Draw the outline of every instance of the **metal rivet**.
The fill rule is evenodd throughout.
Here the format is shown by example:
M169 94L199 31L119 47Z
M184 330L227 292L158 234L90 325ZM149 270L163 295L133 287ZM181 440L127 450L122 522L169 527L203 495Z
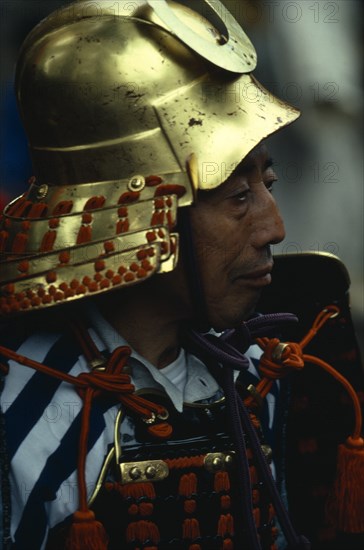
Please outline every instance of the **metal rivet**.
M271 448L269 445L263 444L261 447L263 453L268 463L271 463L273 457L273 453Z
M136 467L134 467L130 470L129 475L133 480L139 479L141 477L142 473L140 469Z
M144 177L140 175L136 175L131 178L128 183L128 188L130 191L137 192L141 191L145 186L145 179Z
M221 34L219 34L221 35L217 37L217 42L220 46L221 45L227 44L228 40L228 39L225 35Z
M145 471L145 474L148 479L151 479L155 477L157 472L156 468L153 466L148 466Z
M155 413L152 413L150 418L146 417L144 417L142 418L143 422L149 425L152 424L154 424L156 420L156 416Z
M162 412L157 415L159 419L163 420L167 420L169 417L169 413L165 408L164 412Z
M222 465L223 465L223 461L221 457L215 457L212 462L212 465L215 470L221 469Z
M226 466L231 466L233 462L233 460L234 460L232 455L229 454L225 456L225 462Z
M48 185L46 184L41 184L37 189L36 195L37 199L41 199L43 198L47 195L48 191Z

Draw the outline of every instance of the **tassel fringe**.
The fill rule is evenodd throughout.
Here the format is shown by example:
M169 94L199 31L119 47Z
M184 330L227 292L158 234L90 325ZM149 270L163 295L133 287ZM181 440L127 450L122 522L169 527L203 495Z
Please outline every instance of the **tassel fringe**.
M100 522L95 520L95 514L89 510L85 512L78 511L73 514L73 520L65 548L67 550L107 550L108 540L104 527Z
M337 469L336 478L332 492L328 498L327 509L327 517L331 525L335 525L339 531L350 533L360 533L364 532L364 440L361 438L355 438L349 437L344 444L340 445L338 450Z

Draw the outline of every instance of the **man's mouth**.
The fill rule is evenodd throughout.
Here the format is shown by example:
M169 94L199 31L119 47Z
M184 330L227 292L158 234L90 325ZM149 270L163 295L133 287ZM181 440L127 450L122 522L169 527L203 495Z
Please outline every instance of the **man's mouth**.
M266 286L270 284L272 279L271 274L272 269L274 264L269 264L269 265L244 274L237 277L236 280L242 280L247 283L248 286L258 287L262 287Z

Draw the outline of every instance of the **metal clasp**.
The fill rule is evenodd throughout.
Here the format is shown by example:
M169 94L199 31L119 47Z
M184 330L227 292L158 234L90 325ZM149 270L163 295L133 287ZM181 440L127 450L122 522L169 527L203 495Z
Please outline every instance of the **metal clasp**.
M120 479L121 483L153 481L160 481L168 477L169 473L168 465L162 460L151 460L147 461L143 461L124 463L119 463Z
M205 455L204 461L204 465L205 469L209 472L224 471L231 467L234 460L233 452L225 453L219 452L214 453L209 453Z

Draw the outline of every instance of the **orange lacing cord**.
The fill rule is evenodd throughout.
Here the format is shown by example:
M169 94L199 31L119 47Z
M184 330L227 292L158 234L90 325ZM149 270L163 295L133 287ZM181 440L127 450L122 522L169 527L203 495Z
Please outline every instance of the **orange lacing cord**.
M314 356L303 353L303 350L316 335L321 328L331 319L339 315L340 310L336 305L331 305L326 307L317 315L312 326L308 332L299 343L288 342L283 345L281 356L278 359L274 357L274 353L281 342L276 338L271 339L267 338L258 338L256 341L263 351L263 355L260 361L259 370L263 375L262 379L258 384L256 388L262 398L268 394L274 381L285 376L292 370L301 370L304 366L306 362L319 366L325 370L344 386L350 397L353 403L355 416L355 427L352 436L354 440L360 438L362 427L362 416L359 398L349 382L338 372L330 365L321 359ZM251 406L254 401L254 397L249 397L246 401L247 406Z
M182 475L179 481L178 490L178 494L182 497L184 513L188 516L190 516L196 512L196 501L193 497L197 494L197 477L195 473L191 472ZM185 539L190 540L189 550L199 550L201 546L193 541L200 536L200 527L198 519L194 517L188 517L184 519L182 527L182 538Z
M73 516L73 520L67 545L67 550L82 550L89 547L95 548L95 550L103 550L107 548L107 536L101 523L96 521L94 513L88 508L85 472L90 415L93 399L104 393L115 394L115 399L134 412L148 419L153 419L154 415L166 417L167 413L165 408L134 394L135 388L131 383L130 376L122 372L131 352L130 348L126 346L116 348L107 361L103 371L95 370L89 373L82 373L76 376L61 372L19 354L0 345L0 353L6 358L75 386L83 402L77 471L79 498L79 507ZM100 354L86 330L76 324L75 332L87 359L96 356L100 358ZM158 537L154 532L153 539L157 542Z
M158 550L158 545L160 537L158 526L148 518L154 513L154 502L156 495L153 483L149 482L121 484L120 482L106 482L105 487L106 491L110 492L114 491L125 499L131 499L135 502L128 503L128 512L132 519L128 526L125 535L128 543L139 541L137 543L144 544L146 540L151 540L155 546L143 546L144 550L148 548L151 550ZM136 516L140 516L142 519L135 520ZM148 499L150 502L145 501Z
M182 469L192 467L202 467L204 463L205 457L207 455L196 455L198 456L185 457L181 457L170 459L164 459L164 461L168 466L169 469Z
M333 315L337 316L340 310L335 306L329 306L318 314L310 330L300 343L287 342L283 344L282 351L278 359L274 355L279 345L282 345L278 338L269 338L265 337L256 339L257 344L262 348L263 354L260 360L259 370L263 377L256 386L256 391L262 399L269 393L274 381L287 375L293 370L301 370L304 366L303 349L312 339L316 335L318 331ZM245 400L245 404L249 407L253 405L256 400L255 396L250 396Z
M341 531L352 533L359 533L364 532L364 442L362 435L362 415L359 397L349 382L328 363L317 357L303 353L303 350L325 324L331 319L339 315L340 309L334 305L329 305L318 314L310 330L298 344L290 342L283 344L277 339L259 338L256 341L263 351L263 355L260 361L259 369L263 377L253 392L259 397L264 398L270 390L274 381L288 374L292 369L301 370L306 362L319 366L331 375L344 387L352 401L355 419L352 434L346 439L345 443L338 446L337 473L333 488L328 500L327 512L329 521ZM252 406L257 399L253 395L245 399L246 406Z
M136 540L140 541L142 543L145 541L150 540L152 543L157 545L160 541L160 535L159 530L157 526L154 522L147 520L141 520L139 521L130 523L127 528L126 536L127 542L132 542ZM158 548L154 546L153 548Z

